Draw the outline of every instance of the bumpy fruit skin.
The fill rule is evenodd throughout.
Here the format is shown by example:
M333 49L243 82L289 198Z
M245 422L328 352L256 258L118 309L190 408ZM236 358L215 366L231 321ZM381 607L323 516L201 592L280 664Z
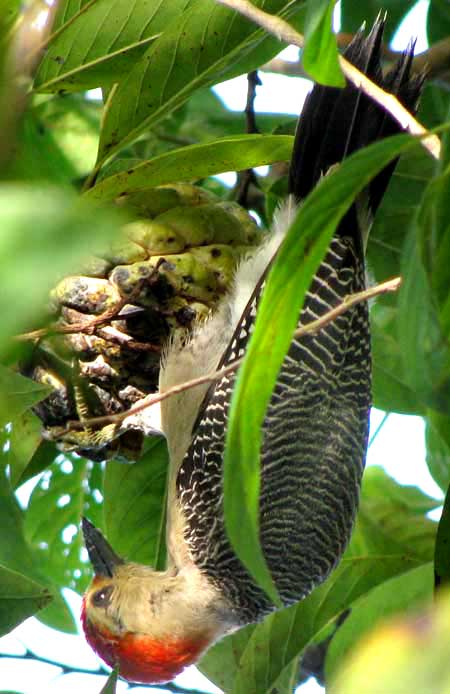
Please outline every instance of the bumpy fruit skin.
M174 330L189 330L195 321L209 315L229 287L239 258L258 242L258 229L252 218L236 203L224 202L203 190L187 183L151 189L121 196L115 203L130 210L134 220L124 226L122 238L114 242L104 256L90 259L81 274L63 278L51 292L51 312L55 328L73 326L73 332L53 334L38 345L23 371L36 381L52 386L54 392L34 408L44 424L44 437L56 441L62 451L74 451L93 460L102 460L114 457L132 461L139 457L145 435L151 427L144 413L117 426L109 425L95 429L67 430L67 422L123 412L157 389L160 356L163 345Z

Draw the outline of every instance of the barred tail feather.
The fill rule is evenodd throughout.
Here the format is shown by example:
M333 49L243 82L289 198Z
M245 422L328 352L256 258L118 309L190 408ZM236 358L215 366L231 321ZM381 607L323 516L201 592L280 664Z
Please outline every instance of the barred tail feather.
M326 174L329 169L359 149L371 143L402 131L401 126L379 105L348 81L344 89L340 89L317 85L306 99L296 134L289 178L289 190L298 200L302 200L314 187L322 175ZM344 55L354 65L385 91L395 95L408 110L415 113L423 81L423 75L411 76L414 42L410 45L390 71L383 76L381 64L383 30L385 24L384 20L378 20L366 39L361 30L347 48ZM396 164L392 162L370 183L368 194L369 213L372 217L380 203ZM356 215L350 213L342 221L337 233L349 234L349 220L356 220ZM353 229L355 235L361 232L357 229Z

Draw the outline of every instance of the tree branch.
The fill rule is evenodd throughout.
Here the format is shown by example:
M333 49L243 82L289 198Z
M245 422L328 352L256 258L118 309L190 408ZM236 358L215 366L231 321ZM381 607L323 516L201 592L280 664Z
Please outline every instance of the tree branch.
M65 334L84 333L90 335L96 333L96 328L101 326L105 323L109 323L115 319L127 318L118 314L137 297L142 288L140 281L129 295L120 299L111 307L104 312L97 316L88 318L77 323L61 324L54 325L21 334L15 336L15 339L21 341L38 341L46 337L61 334ZM150 343L144 343L133 340L118 330L111 332L106 330L98 333L106 340L115 341L121 343L121 339L129 348L144 351L161 352L161 346ZM158 264L153 268L150 276L147 280L148 283L156 273L161 262L158 260Z
M446 38L434 44L427 50L417 55L413 61L413 70L419 73L425 71L429 79L443 79L448 83L450 79L450 38Z
M450 39L446 38L438 42L425 51L415 56L412 63L412 69L414 73L420 74L426 72L428 80L442 80L448 84L450 80ZM309 79L309 75L305 72L299 61L291 62L279 58L275 58L259 68L262 72L268 72L290 76L295 76ZM346 48L355 35L344 33L338 33L336 37L339 48ZM390 62L395 62L399 57L401 52L395 51L383 45L382 49L384 58Z
M427 131L392 94L385 92L342 56L339 56L340 66L346 78L384 108L404 129L412 134L422 137L422 144L434 158L439 159L441 147L439 138L435 135L427 134ZM260 26L280 40L303 48L304 44L304 37L295 30L282 18L266 13L253 5L247 0L216 0L220 3L238 12Z
M256 95L256 87L262 84L256 70L247 74L247 97L245 109L246 125L246 133L253 134L260 132L257 127L254 106L254 102ZM239 204L249 210L249 191L251 184L256 184L255 172L251 168L238 172L234 196Z
M245 357L236 360L219 370L174 386L167 390L153 395L148 396L125 412L114 415L110 415L86 419L82 422L76 421L67 422L66 430L81 430L109 424L119 424L127 418L139 413L147 408L172 396L194 387L216 381L238 369ZM296 330L294 334L294 338L300 338L306 335L314 334L354 305L370 299L379 295L396 291L401 283L401 278L397 277L357 293L349 295L338 305L319 318Z
M14 26L9 36L2 36L2 45L1 49L2 57L0 69L0 100L1 104L0 123L0 167L3 171L15 157L15 147L18 131L28 103L32 78L42 56L42 41L50 34L57 7L57 1L50 7L41 0L26 4L20 11ZM43 22L36 21L42 13L46 13ZM3 22L3 12L1 18Z
M77 673L89 675L103 675L107 677L111 673L101 666L94 670L86 668L74 666L68 666L58 661L38 655L27 649L24 655L0 653L0 660L6 658L24 661L25 660L42 663L57 667L62 670L62 675ZM130 691L136 688L147 688L150 690L156 689L159 691L163 688L168 692L175 694L207 694L202 690L185 688L174 683L168 683L164 685L153 685L135 684L127 683Z

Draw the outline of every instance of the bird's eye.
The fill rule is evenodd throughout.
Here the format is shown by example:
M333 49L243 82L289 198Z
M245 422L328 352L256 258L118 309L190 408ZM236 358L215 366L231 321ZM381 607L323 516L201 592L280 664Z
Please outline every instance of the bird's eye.
M93 605L97 607L106 607L109 603L113 590L113 586L109 585L111 586L106 586L102 588L93 594L91 600Z

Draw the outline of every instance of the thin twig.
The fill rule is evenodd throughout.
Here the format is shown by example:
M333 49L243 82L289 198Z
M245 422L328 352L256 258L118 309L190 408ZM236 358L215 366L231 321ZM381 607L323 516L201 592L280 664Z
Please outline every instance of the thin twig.
M246 132L249 134L254 134L259 132L256 122L254 107L254 103L256 95L256 87L262 84L258 76L258 72L255 70L247 74L247 81L248 85L247 92L247 97L245 109L246 123ZM249 190L251 184L256 184L256 178L253 169L249 168L238 173L237 182L235 190L235 197L237 202L242 206L249 210L249 202L248 198Z
M389 112L396 121L406 130L412 134L421 136L423 145L431 154L434 158L439 159L441 146L439 138L435 135L427 135L427 131L393 95L385 92L342 56L339 56L340 65L346 78ZM304 37L300 34L281 18L267 13L256 7L246 0L216 0L220 3L236 11L251 20L282 41L304 48Z
M381 421L374 432L371 436L368 445L368 449L372 446L376 439L378 435L384 426L386 422L390 415L390 413L389 412L385 412L383 417Z
M126 304L130 303L130 297L120 299L113 307L108 309L100 315L82 322L62 325L55 325L39 329L18 335L14 338L20 341L28 341L39 340L51 335L62 334L83 333L92 334L96 326L109 322L115 318L118 320L121 318L118 314Z
M413 70L419 72L426 71L427 79L444 79L448 84L450 68L450 38L446 38L435 43L425 51L414 57L413 64Z
M412 71L416 74L422 74L425 70L428 80L441 79L447 81L450 70L450 39L443 39L421 53L417 54L412 61ZM267 72L297 77L310 78L299 61L289 61L276 57L271 60L259 68L262 72ZM395 62L402 53L398 51L395 51L384 45L382 45L382 56L386 61ZM345 48L353 40L354 35L346 33L338 33L336 36L337 43L340 48Z
M248 73L247 78L248 86L247 93L247 97L245 109L246 123L246 132L249 134L254 134L259 132L256 122L254 107L254 103L256 95L256 87L261 85L261 81L259 78L257 70Z
M125 412L117 414L85 419L82 423L78 421L69 421L66 426L66 430L78 430L111 424L120 423L124 420L172 396L198 386L214 382L236 371L243 362L243 357L232 362L221 369L174 386L169 389L147 397ZM353 306L376 296L396 291L402 282L400 276L360 292L349 295L338 305L319 318L296 330L293 337L298 338L315 333L334 320Z
M401 283L401 277L397 277L383 283L376 285L365 290L345 297L341 304L332 309L319 318L296 330L294 334L294 338L299 338L307 334L313 334L338 317L354 305L370 299L375 296L391 292L397 291Z
M101 666L96 669L91 669L74 666L69 666L58 661L38 655L27 649L24 655L14 654L0 653L0 658L37 662L57 667L62 671L61 675L68 675L74 673L93 675L107 676L111 673ZM141 684L137 685L128 684L128 689L131 690L135 688L148 688L149 690L156 689L161 692L161 688L173 694L206 694L201 690L182 687L172 682L164 685L145 685Z
M139 294L142 288L142 282L139 282L128 296L120 299L111 307L98 316L86 320L82 322L60 325L54 325L15 336L15 339L22 341L39 341L40 339L59 334L69 334L82 333L92 335L97 327L115 320L124 320L128 317L118 315L122 309L133 301ZM134 340L127 335L111 327L107 327L96 332L106 340L122 345L125 344L130 349L153 352L161 352L161 346L150 343L144 343ZM148 282L155 276L162 261L158 261L147 281Z

